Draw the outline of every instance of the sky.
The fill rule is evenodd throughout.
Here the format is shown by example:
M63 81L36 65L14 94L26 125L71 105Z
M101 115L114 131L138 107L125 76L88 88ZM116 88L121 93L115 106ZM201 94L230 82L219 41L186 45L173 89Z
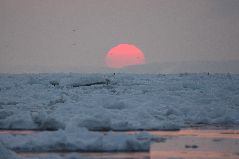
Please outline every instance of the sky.
M176 61L218 61L239 60L239 0L10 0L9 0L0 0L0 72L10 72L53 71L78 70L82 71L95 70L106 67L105 58L108 51L113 47L122 43L127 43L134 44L144 52L146 64Z

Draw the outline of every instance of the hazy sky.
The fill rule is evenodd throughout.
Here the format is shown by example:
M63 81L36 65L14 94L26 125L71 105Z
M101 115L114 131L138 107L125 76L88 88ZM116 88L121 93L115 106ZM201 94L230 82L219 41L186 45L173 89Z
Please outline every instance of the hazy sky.
M41 66L59 69L63 69L75 67L83 70L89 67L106 67L104 59L108 50L119 43L131 43L136 45L145 53L146 63L173 61L210 60L239 60L239 0L0 0L0 72L6 72L19 67L29 68L27 70L36 69Z

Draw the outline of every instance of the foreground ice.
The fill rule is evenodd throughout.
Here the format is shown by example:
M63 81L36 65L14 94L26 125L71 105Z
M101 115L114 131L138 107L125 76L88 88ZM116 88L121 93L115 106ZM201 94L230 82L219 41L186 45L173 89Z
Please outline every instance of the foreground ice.
M226 126L239 124L239 75L223 74L200 74L156 75L143 75L121 74L112 75L108 74L71 74L22 74L18 75L0 74L0 129L30 129L53 130L66 129L66 127L84 127L90 130L172 130L199 124L214 124Z
M190 127L198 124L228 126L239 125L239 75L223 74L190 74L168 75L143 75L121 74L112 75L108 74L22 74L18 75L0 74L0 129L24 129L47 130L57 130L55 131L41 132L26 136L22 135L0 135L0 153L2 158L11 159L19 158L15 153L9 150L20 151L102 151L149 151L149 145L152 138L146 134L136 135L130 135L108 132L107 134L87 131L91 130L175 130L184 127ZM55 159L62 158L59 156L49 156L49 158ZM68 158L78 158L73 155Z
M0 143L0 158L3 159L90 159L87 157L82 157L78 155L75 154L71 154L64 157L62 157L59 155L50 155L35 157L24 157L26 158L18 156L16 153L8 149Z
M3 135L0 135L0 141L8 148L15 151L26 152L38 152L61 151L69 151L92 152L120 152L124 151L124 152L128 151L132 152L133 151L149 151L151 138L150 135L144 134L126 135L128 134L108 133L104 134L99 132L90 132L84 128L79 128L75 129L71 127L70 129L54 131L52 132L40 132L35 134L29 135L18 135L16 136L7 134Z
M5 145L4 147L0 142L0 155L1 159L17 159L17 155L12 151L11 151L6 148L5 149Z

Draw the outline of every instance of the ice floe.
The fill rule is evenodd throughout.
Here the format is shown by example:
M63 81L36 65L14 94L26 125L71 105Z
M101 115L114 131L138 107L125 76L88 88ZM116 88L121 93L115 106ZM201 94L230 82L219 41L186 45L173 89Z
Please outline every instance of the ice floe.
M152 75L120 74L76 74L71 73L67 74L18 74L20 75L4 74L0 74L0 129L25 129L56 130L65 129L70 126L77 127L84 127L90 130L118 130L122 131L129 130L174 130L199 124L235 125L239 125L239 75L217 74L184 74L164 75L160 74Z

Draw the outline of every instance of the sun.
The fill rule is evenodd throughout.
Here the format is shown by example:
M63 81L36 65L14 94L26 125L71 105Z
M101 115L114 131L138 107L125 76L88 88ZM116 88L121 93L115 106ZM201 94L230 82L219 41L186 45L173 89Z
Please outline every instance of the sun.
M144 64L145 62L144 53L138 48L134 45L130 44L120 44L110 49L107 54L105 59L106 61L107 66L111 68L122 68L131 65L135 65Z

